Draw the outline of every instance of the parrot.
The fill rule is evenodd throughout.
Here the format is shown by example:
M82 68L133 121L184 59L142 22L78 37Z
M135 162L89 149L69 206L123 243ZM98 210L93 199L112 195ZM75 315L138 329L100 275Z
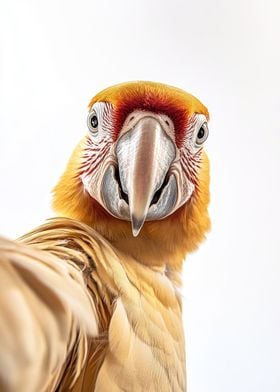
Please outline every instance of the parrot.
M64 172L52 191L52 203L56 216L16 240L0 239L0 390L7 392L52 392L57 391L88 392L148 391L175 392L186 391L186 360L184 331L182 317L182 266L188 254L198 248L211 227L208 209L210 198L209 162L204 145L209 133L209 114L207 108L195 97L179 88L156 82L136 81L122 83L107 88L95 95L89 103L86 133L73 152Z

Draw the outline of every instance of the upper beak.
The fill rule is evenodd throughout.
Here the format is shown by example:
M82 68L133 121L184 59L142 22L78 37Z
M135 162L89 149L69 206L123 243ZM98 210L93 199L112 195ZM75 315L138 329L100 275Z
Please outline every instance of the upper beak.
M116 153L122 190L127 194L133 235L137 236L145 221L149 209L152 204L157 202L156 192L159 191L164 184L171 164L174 160L176 155L176 146L167 134L160 123L156 118L149 116L145 116L140 119L134 127L123 135L118 142L116 148ZM169 208L167 202L165 209Z

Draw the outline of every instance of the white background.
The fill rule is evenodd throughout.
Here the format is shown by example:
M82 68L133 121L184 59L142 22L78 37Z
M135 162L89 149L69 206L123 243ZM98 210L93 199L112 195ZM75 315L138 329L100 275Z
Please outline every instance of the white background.
M184 318L187 334L188 392L275 392L280 390L280 324L279 189L279 154L280 58L279 1L242 0L142 1L70 1L2 0L0 12L1 40L0 123L0 233L12 237L19 235L39 224L50 215L50 191L63 169L71 151L86 131L87 101L101 89L117 82L139 79L159 81L179 86L199 97L208 107L211 114L210 133L207 148L211 163L211 200L212 231L199 251L189 257L184 269Z

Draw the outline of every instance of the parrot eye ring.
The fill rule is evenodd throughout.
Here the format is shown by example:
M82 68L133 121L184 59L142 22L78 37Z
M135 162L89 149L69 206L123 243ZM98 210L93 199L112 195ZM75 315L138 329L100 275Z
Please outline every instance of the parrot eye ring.
M201 146L206 140L208 136L209 132L208 127L206 122L202 124L202 125L199 129L197 133L196 140L196 144L197 146Z
M93 111L89 113L87 121L88 126L89 130L92 134L96 134L98 129L98 119L97 115L95 111Z

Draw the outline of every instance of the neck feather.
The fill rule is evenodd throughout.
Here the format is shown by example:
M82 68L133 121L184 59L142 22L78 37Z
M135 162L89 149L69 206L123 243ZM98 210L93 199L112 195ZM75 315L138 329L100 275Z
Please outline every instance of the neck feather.
M133 238L130 222L120 220L107 213L85 190L79 175L80 158L82 153L83 143L81 143L74 151L64 173L53 191L53 208L59 215L76 219L87 224L96 230L115 246L120 251L131 256L143 264L156 267L165 266L171 269L180 270L184 259L188 253L196 249L211 226L207 209L209 202L209 168L207 156L203 153L199 178L199 186L194 193L191 200L169 217L160 221L146 222L138 236Z

